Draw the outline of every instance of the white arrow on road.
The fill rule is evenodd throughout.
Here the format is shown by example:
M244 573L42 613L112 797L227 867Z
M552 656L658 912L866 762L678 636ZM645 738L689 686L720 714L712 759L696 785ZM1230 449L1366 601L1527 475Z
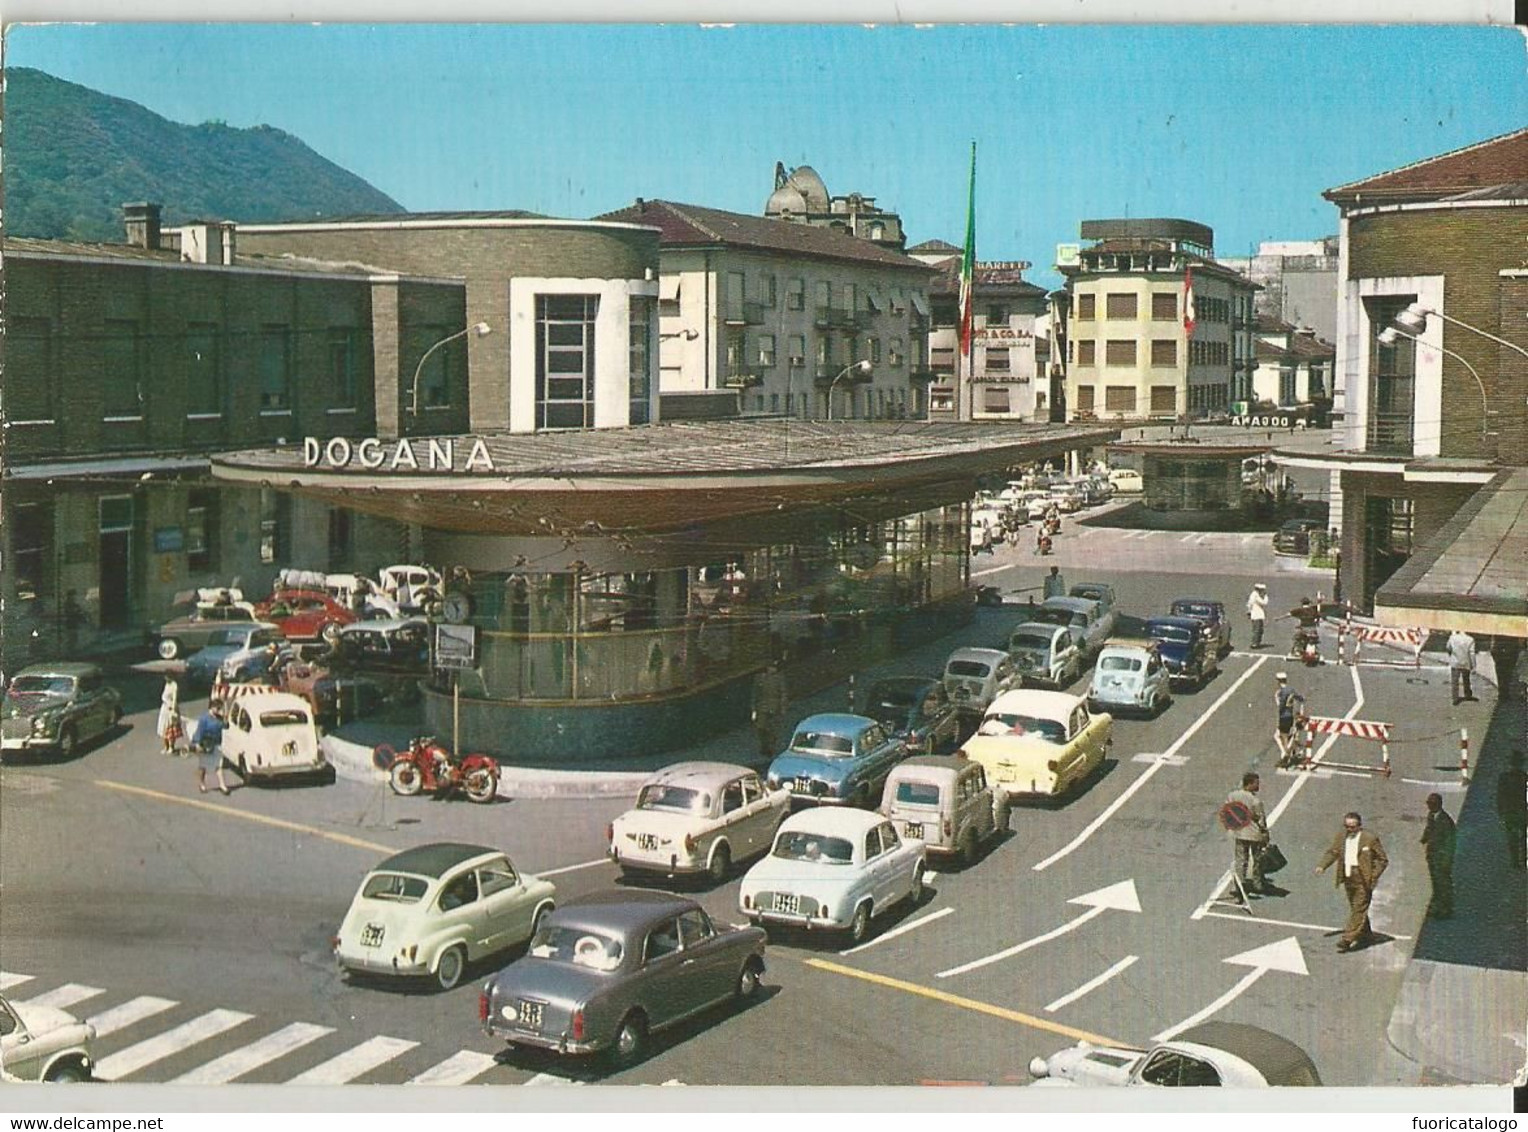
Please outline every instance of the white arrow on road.
M1253 968L1238 983L1222 996L1194 1015L1152 1037L1153 1042L1168 1040L1214 1014L1243 993L1271 969L1299 975L1309 975L1300 944L1293 935L1282 940L1226 958L1223 962Z
M1057 928L997 953L967 963L938 973L936 977L945 978L964 973L996 962L1058 937L1077 928L1109 909L1140 913L1141 908L1133 879L1129 879L1071 899L1067 903L1088 906L1088 911Z

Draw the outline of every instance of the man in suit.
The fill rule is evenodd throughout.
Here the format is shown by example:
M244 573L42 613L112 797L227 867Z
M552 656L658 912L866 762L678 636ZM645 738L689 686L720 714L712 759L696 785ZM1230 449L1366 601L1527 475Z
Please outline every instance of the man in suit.
M1348 812L1344 817L1344 830L1335 837L1314 872L1319 875L1335 863L1339 866L1335 875L1336 886L1344 889L1349 905L1349 917L1336 949L1340 952L1346 952L1371 939L1373 934L1367 914L1375 888L1389 861L1377 836L1362 828L1362 817L1356 812Z
M1430 918L1445 919L1451 917L1453 909L1453 887L1452 874L1456 837L1455 823L1443 808L1443 800L1439 793L1430 793L1425 800L1427 810L1426 823L1421 839L1432 886L1432 893L1427 913Z

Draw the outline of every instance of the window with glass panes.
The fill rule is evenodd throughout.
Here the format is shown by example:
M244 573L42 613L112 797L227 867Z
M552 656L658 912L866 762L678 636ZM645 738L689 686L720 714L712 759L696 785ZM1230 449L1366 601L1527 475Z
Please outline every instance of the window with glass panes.
M141 419L144 413L143 360L139 328L136 320L106 319L101 341L103 392L103 416L107 418Z
M261 412L290 412L292 405L292 379L290 359L291 343L289 328L283 325L266 325L261 328L258 360L260 407Z
M11 316L5 339L5 371L10 380L5 385L5 406L11 426L26 422L50 423L54 421L53 393L55 384L54 340L51 322L48 318Z
M411 334L412 352L416 367L422 365L418 370L419 404L425 408L445 408L450 406L450 379L455 351L460 340L439 344L453 333L445 325L426 325L418 328Z
M629 386L630 412L629 423L634 425L649 423L652 386L652 298L643 296L631 296L630 301L629 326Z
M12 573L17 600L23 602L49 596L52 592L51 579L53 536L53 505L49 501L17 504L6 519L10 528L11 554L7 569Z
M536 429L589 428L594 422L595 320L599 297L592 295L538 295L536 301Z
M185 341L186 385L186 410L189 415L219 415L222 410L223 375L222 370L221 331L216 323L192 322L187 325Z
M356 366L356 330L351 327L336 327L329 330L327 345L331 406L337 408L355 408L357 397Z
M757 364L763 368L773 368L776 364L776 338L774 334L759 334L757 340Z
M805 288L804 280L800 278L788 278L787 283L786 305L789 310L804 310Z
M184 544L187 557L187 568L194 572L216 571L219 564L219 491L206 489L197 489L190 492L187 506Z

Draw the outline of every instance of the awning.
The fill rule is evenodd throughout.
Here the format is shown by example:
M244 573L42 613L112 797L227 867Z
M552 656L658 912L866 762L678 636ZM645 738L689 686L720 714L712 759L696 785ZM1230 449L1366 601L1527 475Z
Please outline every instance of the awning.
M659 280L659 295L660 301L668 301L677 302L679 298L681 278L679 274L661 274Z
M921 316L927 318L929 314L927 303L925 297L915 292L910 295L910 300L915 311Z
M15 481L61 481L159 473L204 472L209 470L209 456L162 457L140 456L82 461L62 461L33 464L10 465L5 470L5 479Z

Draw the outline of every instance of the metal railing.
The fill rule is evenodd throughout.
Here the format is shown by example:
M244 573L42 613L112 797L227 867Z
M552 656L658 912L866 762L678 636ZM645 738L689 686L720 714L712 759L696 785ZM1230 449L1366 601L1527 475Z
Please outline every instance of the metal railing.
M1414 439L1413 416L1410 412L1396 413L1371 412L1368 419L1366 435L1366 450L1371 452L1410 455L1414 452Z

